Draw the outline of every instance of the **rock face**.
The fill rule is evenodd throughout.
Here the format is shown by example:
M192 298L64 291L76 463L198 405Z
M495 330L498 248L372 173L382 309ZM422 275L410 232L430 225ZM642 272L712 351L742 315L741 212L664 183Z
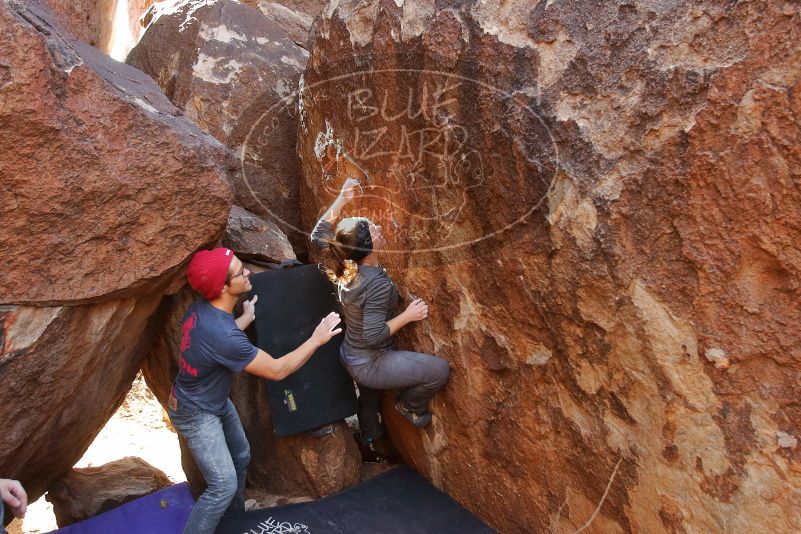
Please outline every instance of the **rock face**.
M243 372L236 380L232 393L232 399L236 405L251 446L252 457L260 460L252 462L248 472L248 483L256 488L287 496L307 496L317 498L332 494L359 482L361 457L352 433L344 421L333 424L333 432L320 437L316 437L303 433L279 439L274 435L265 381Z
M295 259L295 255L287 238L280 230L275 223L259 218L254 214L238 206L233 206L231 210L223 239L223 245L234 250L239 258L249 260L255 259L267 262L279 263L286 260Z
M0 421L5 437L0 443L0 472L22 481L32 502L75 464L126 395L154 333L153 314L190 252L221 237L232 197L227 175L233 163L226 147L182 118L147 75L103 56L97 49L66 36L52 13L35 1L0 3L0 124L2 128L0 160L0 247L3 251L0 312Z
M382 260L404 294L420 295L430 301L431 318L404 330L398 344L448 358L454 371L447 389L435 399L433 426L418 432L387 409L390 430L409 462L501 532L798 532L801 495L801 415L798 404L801 369L800 289L801 244L801 71L799 7L793 2L608 2L590 7L581 1L480 3L367 0L333 1L317 24L316 40L301 86L299 145L304 179L301 194L305 228L310 229L346 176L332 164L332 153L344 150L361 170L364 196L351 211L377 218L391 242Z
M128 0L128 27L133 41L131 45L135 45L141 38L146 28L145 17L150 7L155 3L159 3L165 0Z
M48 489L47 500L52 503L58 526L62 527L91 517L163 488L171 486L172 482L163 472L137 457L127 457L96 467L74 469Z
M313 21L313 17L305 13L293 10L280 3L261 1L255 5L266 17L272 20L280 27L286 31L288 36L299 46L308 50L309 34Z
M251 462L248 472L248 486L274 494L293 497L298 496L322 497L355 484L359 480L360 455L352 435L345 422L334 424L335 432L319 438L304 434L283 438L276 437L273 432L269 405L263 380L243 372L233 383L232 396L251 447ZM171 386L178 371L177 361L179 352L180 322L187 308L195 298L194 292L185 286L180 292L163 300L158 317L162 327L143 364L142 370L148 385L165 407ZM204 482L187 447L182 441L182 464L188 479L196 494L203 490Z
M328 3L327 0L280 0L277 2L269 2L280 5L288 9L311 18L313 19L322 13ZM263 0L244 0L242 3L255 7L261 8L261 4L268 3Z
M55 14L61 25L65 29L75 38L93 46L108 54L112 51L115 40L129 42L129 46L133 46L139 40L145 29L140 19L144 16L149 7L153 4L155 0L127 0L127 27L123 25L115 26L115 19L118 2L114 0L75 1L71 0L46 0L49 6ZM115 31L120 33L115 36Z
M32 304L86 301L108 295L125 297L170 281L190 253L221 231L225 223L231 195L227 177L236 163L222 144L184 119L145 74L102 55L97 49L64 36L53 21L53 15L34 3L6 3L0 10L0 24L6 37L0 44L0 94L3 100L0 121L4 135L0 137L0 175L4 176L0 198L0 246L3 250L0 303Z
M47 3L56 16L61 26L69 32L74 38L96 47L107 54L111 42L113 27L113 22L116 0L47 0Z
M37 499L52 482L62 477L81 457L108 419L122 402L140 366L141 356L145 351L154 326L150 319L159 304L160 294L147 297L132 298L79 306L52 307L0 306L2 353L0 357L0 400L5 406L0 416L6 437L0 444L0 467L5 476L20 479L32 501Z
M298 173L295 106L297 83L309 53L293 43L284 30L255 9L231 0L216 0L208 2L179 2L174 5L155 6L154 18L138 45L130 52L127 62L153 77L170 99L190 120L234 150L240 160L240 171L234 179L235 203L278 224L295 246L302 250L306 243L297 229L299 222L297 194Z

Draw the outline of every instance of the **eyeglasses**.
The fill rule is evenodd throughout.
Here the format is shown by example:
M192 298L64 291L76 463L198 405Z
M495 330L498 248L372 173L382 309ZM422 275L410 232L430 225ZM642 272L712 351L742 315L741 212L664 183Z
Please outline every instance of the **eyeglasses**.
M226 277L226 282L230 282L235 278L243 275L245 270L244 263L241 269L238 273L227 278Z

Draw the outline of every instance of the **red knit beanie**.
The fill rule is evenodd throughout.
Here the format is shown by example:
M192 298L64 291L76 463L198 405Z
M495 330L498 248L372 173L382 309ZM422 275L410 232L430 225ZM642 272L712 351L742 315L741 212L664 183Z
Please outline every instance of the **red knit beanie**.
M228 273L229 266L234 256L233 252L228 248L220 247L210 250L201 250L194 254L188 266L187 275L190 286L201 294L208 300L213 300L221 295Z

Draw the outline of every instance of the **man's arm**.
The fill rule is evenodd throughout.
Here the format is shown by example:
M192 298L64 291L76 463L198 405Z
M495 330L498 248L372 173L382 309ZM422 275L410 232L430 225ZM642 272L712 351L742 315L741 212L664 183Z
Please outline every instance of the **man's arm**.
M304 365L316 350L342 331L342 328L334 328L341 322L338 313L331 312L319 324L310 338L296 349L280 358L275 359L263 350L259 350L257 356L243 369L250 373L271 380L282 380Z

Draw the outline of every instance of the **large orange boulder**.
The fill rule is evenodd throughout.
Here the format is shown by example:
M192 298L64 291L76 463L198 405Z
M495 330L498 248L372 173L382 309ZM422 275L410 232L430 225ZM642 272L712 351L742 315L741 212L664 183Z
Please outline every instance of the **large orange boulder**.
M50 307L0 306L0 400L5 407L0 414L0 422L5 430L5 437L0 443L0 468L6 477L20 479L32 502L42 495L48 486L65 475L81 457L124 399L140 367L142 359L156 326L151 319L158 306L161 295L157 294L76 306Z
M316 24L316 39L303 77L298 149L302 160L301 200L305 229L310 229L348 175L360 176L365 194L346 212L368 215L382 225L390 243L381 260L406 297L416 294L430 301L431 318L403 329L399 345L448 358L453 370L450 384L434 399L434 423L420 432L386 409L390 431L408 462L501 532L796 532L800 530L801 466L799 388L801 381L801 189L801 71L799 5L787 2L561 2L450 3L448 8L421 0L331 2Z
M100 53L97 49L70 37L43 4L34 1L0 3L0 123L4 135L0 136L0 248L3 252L0 294L0 423L5 437L0 442L0 474L21 480L33 501L75 464L126 395L155 332L154 314L164 293L174 289L187 257L199 247L219 239L226 223L232 194L227 175L236 163L225 146L184 119L147 76Z
M232 195L227 178L236 163L228 150L215 139L181 117L149 77L60 32L52 14L35 3L6 3L0 10L0 22L5 38L0 42L2 103L0 119L4 135L0 136L0 173L3 177L0 207L0 246L4 251L2 262L4 275L0 281L0 303L53 303L87 301L110 295L127 296L168 283L191 252L220 232L226 221Z
M232 149L238 155L240 168L233 178L236 204L277 224L299 251L304 250L305 242L299 230L298 189L299 173L295 146L297 122L295 108L298 80L309 54L294 43L283 29L256 9L231 0L215 0L208 2L186 1L163 5L155 4L151 12L153 18L141 40L128 56L127 63L150 75L173 103L193 122Z

